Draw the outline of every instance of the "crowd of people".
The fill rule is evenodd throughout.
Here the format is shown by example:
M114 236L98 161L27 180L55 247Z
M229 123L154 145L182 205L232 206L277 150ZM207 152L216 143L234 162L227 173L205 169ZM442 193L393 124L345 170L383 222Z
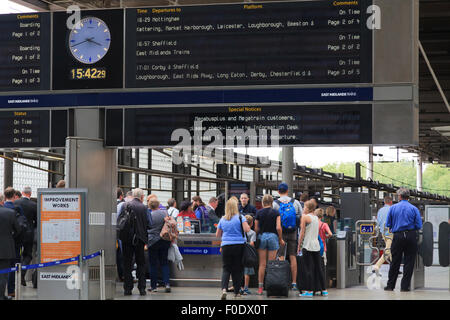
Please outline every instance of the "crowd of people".
M178 208L176 199L169 199L166 206L162 205L155 194L149 194L146 199L142 189L136 188L124 194L121 189L117 189L117 212L119 217L125 213L130 216L132 230L129 237L117 237L117 264L119 278L123 281L124 295L131 295L135 281L131 273L136 263L136 281L140 295L146 295L146 291L156 292L162 283L165 292L171 292L168 256L169 249L176 243L177 229L174 237L164 238L163 231L169 221L179 218L200 221L201 233L214 233L221 241L222 272L221 283L221 299L226 299L228 292L233 291L235 296L252 294L249 288L250 277L256 274L258 282L257 295L263 295L267 262L275 259L288 260L291 271L291 290L297 291L300 297L311 297L316 294L328 296L325 272L327 261L327 240L337 230L336 209L329 205L325 211L319 207L316 199L310 198L306 192L301 194L300 201L290 197L287 183L281 183L278 187L279 198L275 200L271 195L263 195L260 211L250 204L249 195L242 193L239 198L232 196L226 201L223 215L216 212L220 201L215 197L211 197L206 205L199 195L183 201ZM373 268L376 273L387 258L391 262L386 290L393 290L398 276L402 255L405 259L404 274L401 285L401 291L409 291L415 257L417 253L416 231L423 228L419 210L408 202L409 192L405 188L397 191L400 202L394 206L391 197L384 197L385 206L377 213L378 224L386 244L384 254ZM28 266L36 255L37 203L31 200L31 187L25 187L20 191L8 186L0 196L0 270L12 267L18 262ZM13 298L15 290L14 273L2 273L0 277L0 300ZM242 258L246 242L257 250L259 262L257 268L243 267ZM26 270L21 273L21 285L26 286ZM146 290L146 274L147 270L150 277L150 288ZM32 284L36 289L37 281L35 272L32 277ZM145 251L147 251L149 266L146 270ZM230 276L234 285L229 287Z
M185 200L178 206L175 199L169 199L166 206L161 205L156 195L150 194L145 201L143 190L134 188L125 195L120 188L117 192L117 211L119 215L125 210L127 204L135 212L139 226L136 230L136 237L128 241L119 239L118 244L117 261L119 277L124 281L124 294L130 296L133 288L132 267L135 262L138 288L141 295L146 295L146 275L144 254L148 252L148 270L151 286L147 291L158 292L158 285L164 285L166 292L170 292L169 266L167 258L171 242L160 238L160 233L166 217L176 219L180 217L200 221L201 233L215 233L221 240L221 253L223 264L222 279L222 299L226 299L227 293L232 290L236 296L252 294L249 288L250 276L257 275L258 283L257 295L262 295L267 261L278 259L289 261L291 272L291 290L298 291L301 296L311 296L314 291L327 296L325 281L326 246L321 254L318 236L324 244L336 228L335 223L336 210L332 207L326 208L326 215L314 198L310 199L307 193L301 194L300 201L290 197L287 183L281 183L278 187L279 198L275 200L271 195L265 195L262 199L262 207L259 211L250 202L249 195L243 192L238 199L235 195L226 201L223 214L216 213L219 200L212 196L206 205L198 194L190 200ZM242 266L243 244L247 242L257 249L259 260L258 269ZM297 265L298 255L303 255L301 267ZM234 286L229 287L230 276ZM288 216L292 216L292 221L288 221Z
M28 265L36 255L36 246L37 204L30 199L32 191L30 187L24 187L22 191L16 190L12 187L8 187L3 191L3 195L0 191L0 270L12 267L17 263L24 265ZM15 273L5 273L0 275L0 300L9 300L15 297ZM27 286L25 278L27 270L21 272L21 286ZM33 273L32 282L35 289L37 285L36 273Z
M118 277L124 284L124 295L131 295L134 284L132 273L134 264L136 264L136 276L140 295L146 295L146 275L147 271L150 277L150 287L147 291L152 292L158 292L158 284L163 284L166 292L171 292L169 274L168 253L172 243L177 241L169 241L161 238L161 232L167 219L187 218L191 221L199 220L202 233L215 233L219 219L215 211L218 204L218 199L212 196L206 205L200 196L195 196L190 200L184 200L177 209L176 199L169 199L166 206L162 205L155 194L148 195L146 199L142 189L137 188L125 193L118 187L117 192L117 210L118 216L128 209L136 216L134 232L136 236L129 239L118 238L117 255ZM146 269L145 250L148 255L148 270Z
M291 290L297 291L301 297L310 296L318 292L322 295L329 295L326 289L325 278L326 250L320 255L319 235L323 244L332 234L329 225L318 220L324 217L323 209L317 209L319 203L314 199L309 199L308 193L303 193L299 201L289 196L289 191L286 183L281 183L278 187L279 198L275 200L271 195L264 195L262 199L262 208L258 210L248 204L248 195L244 194L238 199L232 196L225 204L225 215L220 219L217 229L216 236L221 239L221 250L223 265L221 299L226 299L231 288L235 297L252 293L248 288L250 276L256 273L254 269L242 266L242 257L245 242L257 248L259 260L257 273L258 283L258 295L263 295L267 261L276 259L289 260L291 272ZM231 275L233 286L229 289L228 284ZM297 265L297 258L301 254L301 264ZM243 236L241 229L245 231L247 236ZM328 212L336 214L331 208ZM289 216L294 219L289 221ZM248 212L243 211L247 208Z

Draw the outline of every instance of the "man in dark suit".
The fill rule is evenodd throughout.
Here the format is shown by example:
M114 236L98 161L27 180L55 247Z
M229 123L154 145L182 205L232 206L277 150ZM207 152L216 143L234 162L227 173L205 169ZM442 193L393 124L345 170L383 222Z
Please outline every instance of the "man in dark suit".
M121 211L126 210L128 206L131 208L131 217L135 216L135 231L134 235L130 235L121 239L122 243L123 255L124 291L125 295L132 295L133 283L132 272L133 256L135 257L135 261L137 266L136 275L138 279L138 288L141 295L146 295L145 259L144 252L144 248L148 241L147 229L149 229L149 224L147 216L147 207L142 203L144 200L144 194L142 189L137 188L132 190L133 199L122 206Z
M31 232L27 233L27 238L23 239L22 248L22 265L28 265L32 261L33 255L34 233L36 232L37 220L37 203L36 203L30 199L32 191L31 187L25 186L22 192L22 197L14 202L15 205L21 207L26 218L32 229ZM21 273L21 284L26 287L25 277L26 271Z
M5 200L4 205L5 208L11 209L15 212L16 220L18 215L24 215L22 207L15 205L13 201L17 200L16 190L11 187L7 187L4 192ZM25 232L25 230L21 230L20 234L16 233L14 236L15 249L16 257L10 261L11 267L14 267L15 264L20 262L20 250L22 246L23 235ZM8 274L8 295L14 298L15 294L15 277L13 273Z
M6 269L10 267L12 262L16 257L16 253L15 242L13 236L15 234L19 234L21 231L16 219L15 211L11 209L0 207L0 270ZM0 274L0 300L6 300L11 298L5 296L5 292L8 279L8 273L3 273L5 274Z

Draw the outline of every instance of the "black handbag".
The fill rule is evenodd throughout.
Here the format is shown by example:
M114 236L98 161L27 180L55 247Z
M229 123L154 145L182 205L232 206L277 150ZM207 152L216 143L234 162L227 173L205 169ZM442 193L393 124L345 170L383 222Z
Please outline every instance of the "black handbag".
M258 262L258 257L256 249L248 243L248 240L247 236L244 232L242 224L242 218L240 214L239 218L241 225L241 229L243 237L247 240L244 244L243 254L242 259L242 265L249 268L257 266Z

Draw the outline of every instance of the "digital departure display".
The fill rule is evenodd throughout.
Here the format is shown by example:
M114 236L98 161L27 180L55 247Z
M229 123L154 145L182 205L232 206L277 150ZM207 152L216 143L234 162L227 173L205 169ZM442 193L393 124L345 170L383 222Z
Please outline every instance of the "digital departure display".
M81 20L69 28L67 26L67 21L71 21L70 15L65 12L54 12L53 20L53 90L123 88L123 10L117 10L90 10L81 12Z
M348 2L328 1L310 1L278 3L217 5L126 9L126 87L133 88L183 86L263 85L280 84L368 83L372 82L372 31L366 27L367 8L372 2L368 0Z
M68 121L67 114L67 110L19 110L15 111L0 111L0 148L30 148L51 147L56 148L65 147L65 140L67 136Z
M0 111L0 147L40 147L49 145L49 111L26 111Z
M50 13L24 13L18 14L0 15L0 91L23 91L46 90L50 89Z
M117 9L81 10L79 21L66 12L16 14L0 15L1 30L0 37L0 91L98 89L183 87L320 84L372 83L372 31L367 26L368 17L367 8L372 4L372 0L353 1L305 1L179 6Z
M370 144L372 140L372 106L370 104L358 105L298 106L244 106L179 108L181 107L125 109L123 143L120 135L107 134L114 129L120 131L121 124L123 117L119 109L106 110L106 146L176 146L180 141L172 139L172 133L177 129L184 129L189 131L191 137L194 137L194 121L200 121L203 129L202 134L205 146L209 144L204 133L209 129L218 129L224 139L240 130L249 134L249 129L253 129L259 139L266 129L267 143L271 144L274 137L272 129L279 130L278 142L280 146L310 145L325 144ZM245 146L251 140L248 135L243 142ZM258 145L260 140L254 140Z

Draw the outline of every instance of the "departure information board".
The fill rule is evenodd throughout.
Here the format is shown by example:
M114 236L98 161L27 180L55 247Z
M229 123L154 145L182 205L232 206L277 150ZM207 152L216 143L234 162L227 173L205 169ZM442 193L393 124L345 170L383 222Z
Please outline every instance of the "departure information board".
M24 148L47 147L64 147L67 134L67 110L18 110L16 111L0 111L0 148Z
M185 129L189 131L191 137L194 137L194 121L202 121L202 135L209 129L218 129L224 139L235 134L245 138L246 142L237 140L237 143L247 143L253 138L249 129L254 129L255 138L255 144L262 143L259 139L265 131L268 136L266 140L269 145L275 136L271 130L275 129L279 130L278 142L280 146L319 144L370 144L372 140L372 107L369 103L364 105L303 106L234 106L226 107L162 108L134 108L126 109L124 113L125 120L121 109L111 109L106 111L106 136L105 145L110 146L176 146L180 141L172 139L172 133L177 129ZM205 146L211 142L203 141ZM125 124L122 130L122 123ZM242 130L240 134L237 130Z
M279 3L192 6L161 8L126 9L126 87L137 88L169 86L243 85L353 83L370 83L372 79L372 31L366 27L368 0L347 2L329 1L314 1Z
M59 12L0 15L0 110L49 110L50 129L40 125L44 133L48 130L49 139L41 138L39 147L64 145L64 139L73 124L67 122L67 110L82 107L107 109L105 135L108 146L157 146L176 145L169 138L175 128L191 128L196 117L204 118L206 128L218 127L222 130L232 127L252 129L278 127L280 131L280 145L339 144L417 144L417 97L413 94L418 78L418 22L418 8L413 1L389 1L355 0L347 1L307 0L301 1L255 2L84 10L77 13ZM385 130L393 126L377 120L390 108L392 101L397 101L402 111L397 116L411 115L407 133L400 137ZM25 138L26 144L4 142L0 147L38 146ZM277 120L277 113L284 117Z
M46 90L50 89L50 13L31 13L29 14L20 14L0 15L0 91L15 91Z
M9 147L13 146L20 147L38 147L42 145L48 145L49 139L49 111L4 111L0 113L0 146L5 147Z
M314 1L182 6L117 9L80 11L80 22L70 24L74 17L65 12L16 14L0 15L0 91L21 91L107 89L177 87L315 84L372 83L372 31L365 25L368 18L367 7L372 4L372 0L342 1Z

